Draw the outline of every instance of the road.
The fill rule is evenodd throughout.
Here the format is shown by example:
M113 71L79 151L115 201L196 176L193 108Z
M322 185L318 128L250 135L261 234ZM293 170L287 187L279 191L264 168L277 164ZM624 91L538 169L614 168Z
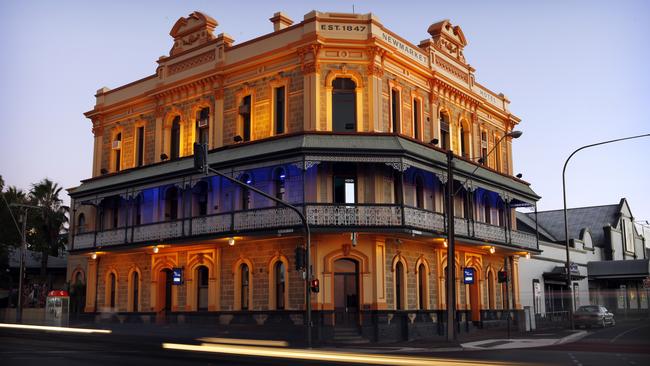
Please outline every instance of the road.
M329 353L316 350L312 353L300 354L290 349L278 347L260 347L217 345L212 348L199 348L203 350L214 350L218 347L220 352L234 352L230 354L163 349L162 344L166 342L174 344L190 344L176 339L162 339L158 336L143 337L120 334L68 334L26 330L0 329L0 364L25 366L32 365L63 365L67 366L80 365L289 365L334 365L343 363L332 363ZM615 327L590 331L588 335L577 342L541 348L502 350L446 352L420 352L410 355L393 354L386 358L376 355L362 355L356 364L374 363L379 364L394 364L409 363L415 365L455 364L485 362L491 363L561 365L576 366L599 365L631 366L650 365L650 321L620 323ZM280 353L284 357L258 357L263 353ZM349 355L339 361L349 361L351 357L358 356L347 350ZM447 363L440 359L452 359ZM291 354L293 358L285 358ZM193 345L202 343L197 341Z

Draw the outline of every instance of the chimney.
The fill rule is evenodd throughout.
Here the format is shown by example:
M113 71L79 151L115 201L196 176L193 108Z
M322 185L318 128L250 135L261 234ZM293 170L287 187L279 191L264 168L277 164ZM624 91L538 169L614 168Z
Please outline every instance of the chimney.
M276 32L292 25L294 23L293 22L285 13L281 12L278 12L274 13L273 17L269 19L273 24L275 33Z

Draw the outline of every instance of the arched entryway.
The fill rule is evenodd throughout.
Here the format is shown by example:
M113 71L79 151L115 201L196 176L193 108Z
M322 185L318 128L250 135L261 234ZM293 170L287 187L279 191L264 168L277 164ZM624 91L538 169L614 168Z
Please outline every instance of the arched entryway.
M359 316L359 264L356 260L348 258L341 258L333 262L334 276L334 296L335 318L335 324L343 326L353 326L358 324Z
M165 313L169 313L172 309L172 296L173 274L173 270L166 268L160 271L158 275L158 300L159 308L160 312Z
M479 322L481 320L480 317L481 304L480 297L480 271L475 268L471 267L469 268L473 270L474 276L474 283L468 285L468 291L469 301L471 313L471 320L475 322Z
M196 269L196 276L194 277L196 280L196 295L197 300L196 309L199 311L208 311L209 287L209 271L207 267L202 265Z

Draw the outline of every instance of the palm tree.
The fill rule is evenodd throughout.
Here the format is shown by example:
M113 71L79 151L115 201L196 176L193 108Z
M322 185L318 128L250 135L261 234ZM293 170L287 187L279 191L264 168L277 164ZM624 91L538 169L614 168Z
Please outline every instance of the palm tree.
M40 182L32 185L30 193L30 197L34 205L40 206L42 210L36 218L36 222L35 229L30 236L32 244L37 251L41 252L41 276L45 276L47 272L48 255L52 254L56 255L59 249L63 248L67 241L67 235L65 235L67 228L69 208L63 205L63 201L59 196L63 188L56 183L46 178Z
M2 190L4 182L0 176L0 271L5 274L9 264L9 255L14 249L20 245L21 241L21 235L14 220L19 216L18 210L9 206L14 203L21 204L27 203L26 196L24 192L14 186L10 186L4 191Z

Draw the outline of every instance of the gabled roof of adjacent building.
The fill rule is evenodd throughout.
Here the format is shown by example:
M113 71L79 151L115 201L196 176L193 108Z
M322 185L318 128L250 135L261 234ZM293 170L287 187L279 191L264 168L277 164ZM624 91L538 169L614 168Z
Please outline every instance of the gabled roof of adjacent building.
M605 230L602 228L610 226L616 227L621 214L622 206L626 203L626 199L622 198L618 204L573 208L567 210L568 230L570 239L581 239L583 229L589 230L594 245L599 247L606 246ZM537 212L537 222L540 235L544 236L551 241L560 242L565 242L564 214L562 209L557 210L541 211ZM519 222L529 227L534 231L535 225L535 213L527 213L517 212L517 218Z

